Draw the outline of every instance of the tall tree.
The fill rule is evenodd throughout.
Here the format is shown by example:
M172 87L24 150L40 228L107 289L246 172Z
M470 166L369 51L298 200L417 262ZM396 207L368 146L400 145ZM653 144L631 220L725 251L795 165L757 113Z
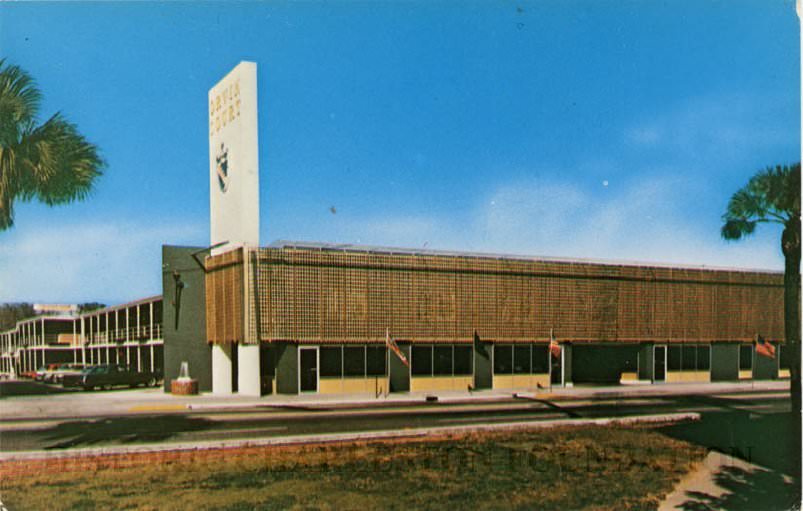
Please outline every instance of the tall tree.
M0 332L6 331L14 328L18 321L36 316L36 313L31 303L4 303L0 305Z
M0 232L13 226L15 200L28 201L35 198L50 206L85 199L91 191L93 183L101 174L104 163L97 148L82 136L75 125L70 123L58 112L41 124L36 123L42 96L32 78L18 66L8 65L4 59L0 59Z
M791 396L794 410L799 412L801 408L800 340L801 338L800 317L801 205L801 169L800 162L790 166L780 166L770 167L755 174L744 187L739 190L731 197L723 218L724 223L721 230L722 237L728 240L738 240L753 233L758 223L776 223L782 225L781 247L785 260L784 289L784 319L786 344L783 348L791 351Z

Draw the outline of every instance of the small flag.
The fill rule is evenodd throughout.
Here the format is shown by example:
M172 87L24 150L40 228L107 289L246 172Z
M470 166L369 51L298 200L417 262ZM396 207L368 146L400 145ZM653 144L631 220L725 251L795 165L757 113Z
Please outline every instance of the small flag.
M772 345L761 336L757 334L755 344L755 350L757 354L773 359L775 358L775 347Z
M476 330L474 332L474 351L484 357L488 359L488 354L486 349L484 345L481 341L479 336Z
M555 339L553 335L553 331L554 330L550 329L550 337L549 350L553 358L560 358L561 352L561 348L559 344Z
M409 368L410 366L408 360L395 341L390 337L389 333L389 329L386 329L386 344L387 348L394 352L399 358L403 364Z

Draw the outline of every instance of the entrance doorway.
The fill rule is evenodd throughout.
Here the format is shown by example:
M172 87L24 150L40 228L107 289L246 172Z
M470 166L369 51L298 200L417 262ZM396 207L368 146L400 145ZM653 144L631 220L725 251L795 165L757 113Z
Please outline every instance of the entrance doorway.
M656 382L664 382L666 379L666 346L662 345L658 346L654 346L654 375L653 380Z
M299 388L300 392L318 392L318 387L319 366L318 347L299 347Z
M550 360L550 383L553 385L564 385L563 372L563 349L561 346L561 353L559 357L554 357L550 351L548 355Z

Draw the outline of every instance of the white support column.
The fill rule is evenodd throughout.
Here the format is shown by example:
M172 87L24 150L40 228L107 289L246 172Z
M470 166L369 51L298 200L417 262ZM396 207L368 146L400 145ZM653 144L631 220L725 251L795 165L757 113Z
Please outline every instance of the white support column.
M238 389L238 393L250 396L261 396L260 348L259 344L253 345L237 344L238 356L237 373Z
M106 330L105 334L106 358L106 363L112 363L110 358L111 352L109 344L109 317L108 312L104 314L106 319L105 324ZM115 354L116 356L116 349Z
M85 325L85 318L81 316L80 321L80 336L79 340L81 348L82 359L82 363L85 364L87 363L86 354L86 348Z
M149 302L149 333L148 337L149 341L150 341L154 340L153 333L153 302Z
M214 344L212 347L212 390L214 394L229 395L233 393L232 384L232 373L233 369L231 355L232 346L229 344Z
M125 311L126 318L125 337L126 342L130 342L130 308L127 307Z
M155 371L154 350L154 347L151 343L150 348L150 371L153 372Z
M243 300L245 312L243 320L244 343L237 343L237 377L238 393L251 396L261 396L261 388L260 348L258 339L254 339L249 329L249 319L251 308L251 255L252 251L245 245L243 251Z
M141 356L141 348L138 344L137 347L137 371L140 372L142 371Z

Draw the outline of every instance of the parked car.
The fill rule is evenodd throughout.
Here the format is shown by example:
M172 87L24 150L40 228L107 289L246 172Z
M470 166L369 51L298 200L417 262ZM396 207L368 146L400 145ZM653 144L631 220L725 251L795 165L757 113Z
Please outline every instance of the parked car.
M134 369L127 366L114 364L109 364L105 365L96 365L83 370L80 374L65 374L62 379L62 383L64 387L81 387L85 390L91 390L97 387L108 390L117 386L124 386L135 387L140 385L149 386L157 386L159 378L157 374L149 372L139 372Z
M50 377L54 371L58 368L60 364L52 363L42 366L35 371L34 379L37 381L42 381L46 382L50 380Z
M75 363L68 363L66 364L62 364L50 374L50 378L48 381L55 383L61 383L65 375L80 375L85 368L85 364Z
M35 381L42 381L47 370L47 366L41 366L32 373L32 377ZM23 372L20 376L27 377L31 375L31 372Z

